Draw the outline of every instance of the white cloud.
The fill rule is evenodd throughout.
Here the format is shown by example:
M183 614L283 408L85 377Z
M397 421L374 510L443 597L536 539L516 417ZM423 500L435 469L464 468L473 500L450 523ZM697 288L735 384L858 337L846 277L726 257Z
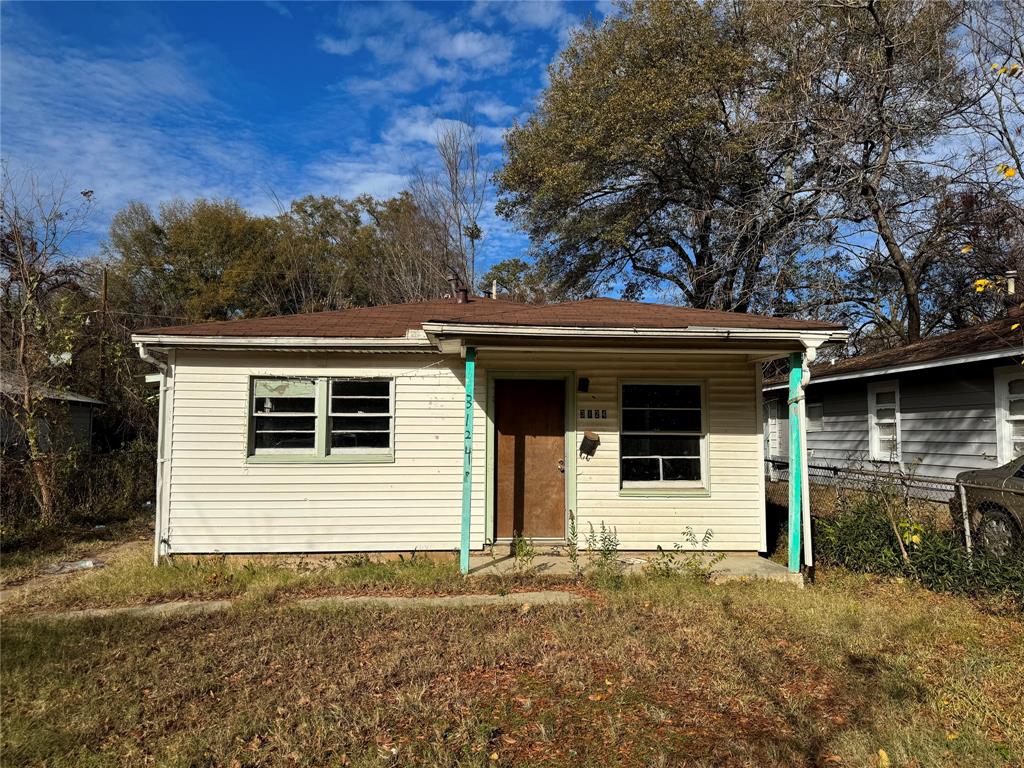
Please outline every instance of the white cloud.
M530 29L547 30L556 32L561 43L566 42L572 28L581 22L580 18L567 10L564 4L558 0L526 0L519 2L506 2L502 0L476 0L470 11L470 17L490 26L502 21L510 25L515 29Z
M473 105L476 112L477 112L493 122L505 122L520 111L515 107L497 98L492 97L488 97L477 101Z
M478 79L503 69L514 57L514 41L503 34L464 27L463 19L444 20L404 3L392 3L382 6L343 5L339 12L338 24L343 34L321 34L317 39L318 48L326 53L347 57L363 52L369 53L378 70L391 69L383 74L376 73L370 77L348 78L342 85L348 92L366 95L384 95L390 92L409 93L440 82L459 82L469 79Z

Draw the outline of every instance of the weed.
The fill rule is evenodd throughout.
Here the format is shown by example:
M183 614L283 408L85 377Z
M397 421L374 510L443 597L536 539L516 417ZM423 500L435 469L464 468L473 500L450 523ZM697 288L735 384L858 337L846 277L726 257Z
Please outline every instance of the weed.
M512 541L513 568L517 574L525 574L531 567L536 554L535 548L532 539L527 538L516 533Z
M567 544L567 553L574 579L579 580L582 575L582 568L579 557L578 534L578 525L576 517L574 513L570 510L569 514Z
M713 530L707 528L699 541L689 525L682 533L686 545L675 543L672 551L667 551L658 545L656 556L648 563L647 568L652 575L666 577L682 574L703 582L709 581L714 567L725 558L725 553L719 552L709 556L707 551L713 539Z
M596 574L600 583L610 586L620 586L625 565L619 559L619 541L616 528L607 526L601 520L599 530L595 531L592 522L589 526L589 532L586 540L590 556L595 567Z

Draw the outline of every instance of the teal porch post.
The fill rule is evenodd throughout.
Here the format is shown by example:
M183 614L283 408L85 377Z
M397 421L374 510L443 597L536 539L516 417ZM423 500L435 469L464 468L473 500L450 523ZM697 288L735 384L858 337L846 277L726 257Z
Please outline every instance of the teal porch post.
M471 517L472 475L473 427L473 413L476 351L475 347L466 347L465 354L465 410L464 433L464 453L462 499L460 557L460 569L463 574L467 574L469 570L469 560Z
M789 406L789 481L788 532L789 536L788 557L789 572L796 573L800 572L801 554L802 496L807 491L803 487L803 464L805 460L801 438L800 420L802 411L799 401L802 397L803 353L790 353L789 392L788 402Z

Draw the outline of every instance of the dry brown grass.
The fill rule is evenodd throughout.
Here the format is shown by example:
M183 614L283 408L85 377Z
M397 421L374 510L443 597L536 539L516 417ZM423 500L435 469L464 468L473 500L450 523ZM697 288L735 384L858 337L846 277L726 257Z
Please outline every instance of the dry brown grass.
M878 749L885 749L893 766L1018 765L1024 760L1024 629L1017 618L988 615L969 602L898 584L841 576L802 591L772 583L710 587L679 579L627 578L622 589L601 591L591 605L531 609L401 610L350 608L314 612L254 602L225 615L161 620L107 620L57 624L6 620L3 629L3 761L5 765L418 765L789 766L877 764Z

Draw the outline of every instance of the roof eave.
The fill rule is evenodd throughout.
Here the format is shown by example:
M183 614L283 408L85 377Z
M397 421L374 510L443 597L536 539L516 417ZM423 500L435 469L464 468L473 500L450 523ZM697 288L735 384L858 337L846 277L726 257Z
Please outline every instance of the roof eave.
M812 374L809 384L817 384L846 380L892 375L945 366L966 364L1016 356L1020 357L1024 353L1010 349L997 350L942 358L933 360L899 365L886 366L846 372ZM763 386L763 391L768 391L788 388L788 382L779 382Z
M681 328L621 327L577 327L479 324L464 323L428 322L422 325L429 338L468 336L479 337L542 337L568 339L591 338L623 339L708 340L778 341L783 340L801 341L805 346L819 347L823 345L846 342L849 334L845 329L780 329L688 326Z
M212 348L219 349L320 348L338 350L402 349L407 350L430 349L434 346L427 337L321 337L299 336L214 336L155 334L136 334L131 337L134 344L143 344L159 347Z

